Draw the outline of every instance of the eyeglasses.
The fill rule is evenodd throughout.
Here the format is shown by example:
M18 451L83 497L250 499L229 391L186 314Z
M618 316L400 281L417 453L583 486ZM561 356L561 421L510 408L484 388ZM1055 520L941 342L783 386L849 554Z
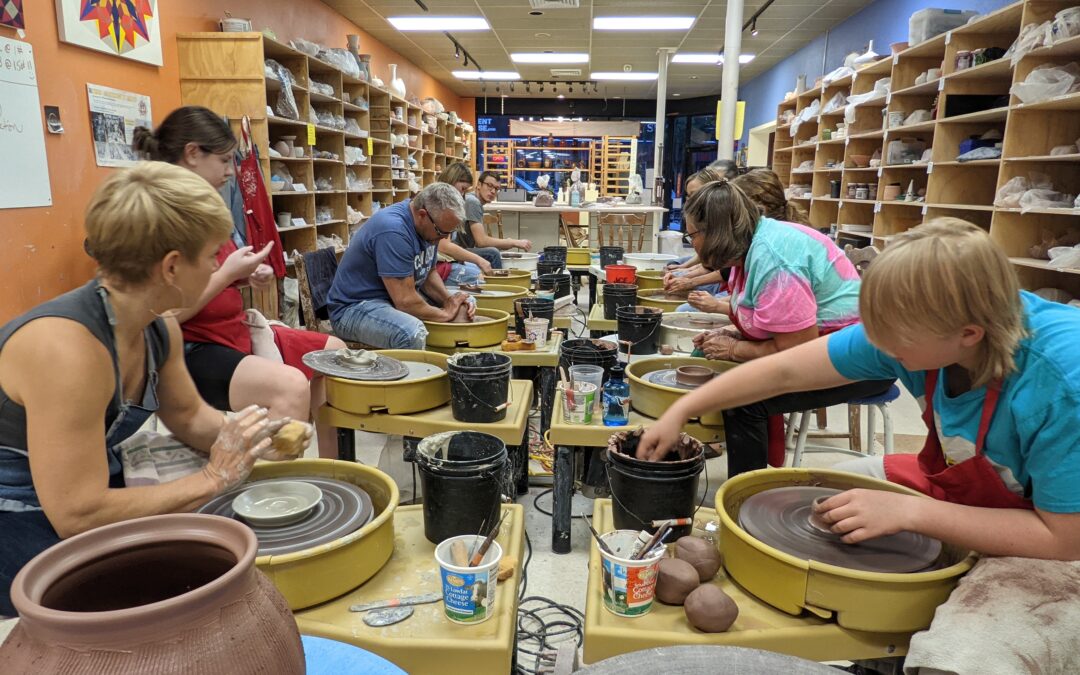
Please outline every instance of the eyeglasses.
M440 229L435 219L431 217L429 213L425 210L423 210L424 215L431 223L435 231L439 236L443 238L447 238L452 236L456 230L456 228L449 231L444 231Z
M682 242L687 246L692 246L694 237L695 237L703 232L700 230L696 230L698 231L684 233L682 236Z
M500 186L499 184L494 184L487 182L481 183L482 186L493 190L497 190L501 187Z

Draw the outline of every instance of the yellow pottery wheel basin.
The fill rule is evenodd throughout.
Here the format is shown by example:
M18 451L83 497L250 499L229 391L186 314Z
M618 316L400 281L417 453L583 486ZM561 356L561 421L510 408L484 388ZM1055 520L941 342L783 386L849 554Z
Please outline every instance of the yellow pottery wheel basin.
M566 264L574 266L586 266L590 265L591 259L591 252L589 248L568 248L567 253Z
M636 283L639 291L654 290L663 288L663 280L664 272L652 270L639 270L637 273L637 279Z
M912 632L929 627L937 606L947 599L961 576L974 565L975 555L945 543L939 561L945 566L932 571L902 574L867 572L797 558L757 540L738 525L739 507L750 496L772 488L792 486L818 486L839 489L867 488L919 496L917 492L902 486L868 477L831 470L780 468L748 472L726 481L715 495L721 530L720 548L725 569L732 578L753 595L782 611L797 616L805 610L822 618L834 618L843 628L876 632Z
M641 290L640 285L637 296L639 305L653 307L657 307L663 309L665 313L674 312L682 305L687 302L687 293L678 293L668 294L663 289Z
M693 357L659 356L632 360L625 370L629 381L632 408L651 418L658 418L682 396L689 392L685 389L666 386L647 381L642 379L649 373L659 370L667 370L690 365L707 367L719 373L725 372L738 365L732 362L707 360L703 358ZM705 413L700 419L701 424L707 426L723 426L723 418L720 410Z
M498 275L485 276L486 280L498 285L505 286L514 286L525 289L530 288L532 283L532 272L528 270L524 270L509 268L505 268L501 271L506 272L506 276Z
M526 296L527 289L517 286L485 283L480 294L471 294L475 299L478 308L500 310L512 315L515 300ZM487 294L490 292L495 293L494 295Z
M510 317L507 311L477 307L475 315L477 319L470 323L423 322L428 329L427 346L442 348L466 347L479 348L494 346L500 344L507 334L507 323Z
M393 414L408 414L433 409L449 402L450 394L446 355L437 352L414 350L380 350L376 353L405 362L416 362L429 364L438 367L441 371L424 377L391 381L360 381L329 377L325 378L328 404L334 408L349 413L366 415L378 410Z

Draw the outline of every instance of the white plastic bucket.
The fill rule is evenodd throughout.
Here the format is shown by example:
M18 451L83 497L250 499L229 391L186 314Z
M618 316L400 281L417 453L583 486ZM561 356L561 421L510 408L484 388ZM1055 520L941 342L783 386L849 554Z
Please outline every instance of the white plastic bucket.
M475 535L462 535L446 539L435 548L435 559L439 566L445 616L452 622L469 625L484 622L494 613L499 560L502 556L502 550L498 542L493 542L477 567L464 567L453 564L450 550L454 542L463 541L467 552L479 546L485 538Z
M539 254L533 253L521 253L515 252L509 256L502 254L502 262L504 268L525 270L530 271L536 271L539 258Z
M635 266L638 271L647 270L663 270L668 263L673 262L677 259L677 255L662 253L626 253L623 258L624 264Z
M611 555L600 549L602 560L603 601L606 609L617 616L632 617L642 616L648 613L653 605L660 562L666 554L665 546L659 546L647 557L641 560L629 560L638 532L632 530L616 530L599 536L616 555Z
M682 232L671 230L663 230L657 234L657 244L656 251L661 254L675 255L677 257L683 255L682 236Z

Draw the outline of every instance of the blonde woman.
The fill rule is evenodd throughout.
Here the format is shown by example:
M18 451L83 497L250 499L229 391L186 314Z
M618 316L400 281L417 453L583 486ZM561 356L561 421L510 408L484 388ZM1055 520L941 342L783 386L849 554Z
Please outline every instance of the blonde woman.
M8 595L13 576L30 558L61 539L107 524L143 516L192 510L246 478L257 458L267 457L271 436L287 419L270 422L267 409L251 405L229 421L201 399L184 364L183 337L174 313L200 297L218 266L217 252L233 230L230 214L219 194L196 173L164 163L147 163L112 174L92 197L85 219L89 247L100 266L97 279L41 305L0 328L0 616L15 614ZM156 486L125 487L121 461L124 445L152 414L157 414L178 440L208 456L208 464L200 472Z
M915 489L934 499L863 489L848 490L825 501L816 510L845 542L854 543L901 531L913 531L986 555L1080 561L1080 349L1080 311L1021 290L1008 258L977 225L945 217L898 235L865 272L860 293L861 324L734 369L682 399L645 433L638 456L656 458L672 445L684 421L708 410L730 408L796 391L823 389L869 379L897 378L924 406L928 437L919 455L898 454L847 461L836 468L877 476ZM1034 607L1026 599L1043 587L1061 588L1062 578L1077 578L1076 566L1043 565L988 558L978 564L1010 570L1007 574L972 571L961 586L967 597L1015 599L1013 610L994 608L1004 630L1017 630ZM980 649L1029 647L1051 638L1041 623L1027 639L979 637ZM972 662L961 668L948 661L967 644L954 638L949 649L938 649L938 663L916 662L946 672L977 672ZM1061 590L1043 605L1076 598ZM982 653L980 663L997 663L993 655ZM1036 572L1048 574L1042 581L1032 577ZM909 653L908 667L917 665Z

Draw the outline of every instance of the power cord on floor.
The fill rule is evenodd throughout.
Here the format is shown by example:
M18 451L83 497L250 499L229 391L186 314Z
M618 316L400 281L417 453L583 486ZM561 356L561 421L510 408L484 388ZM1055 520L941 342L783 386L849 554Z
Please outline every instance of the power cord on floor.
M533 501L533 505L535 509L546 516L553 517L553 513L545 509L539 505L539 499L544 496L550 493L553 493L553 488L549 488L543 491L542 491L535 496ZM592 514L572 514L571 519L582 518L590 518Z

